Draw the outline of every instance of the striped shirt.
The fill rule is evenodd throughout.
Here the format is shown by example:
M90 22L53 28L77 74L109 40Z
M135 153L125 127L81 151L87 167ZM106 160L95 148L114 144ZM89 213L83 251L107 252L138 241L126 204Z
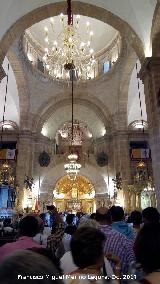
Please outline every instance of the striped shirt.
M126 274L128 272L128 268L131 262L136 260L135 259L135 258L133 250L133 241L131 241L123 235L117 231L113 229L112 228L110 225L99 225L100 230L105 234L106 238L106 240L104 248L105 254L108 253L112 253L119 257L121 262L122 272L122 274ZM111 263L112 265L113 267L113 263Z

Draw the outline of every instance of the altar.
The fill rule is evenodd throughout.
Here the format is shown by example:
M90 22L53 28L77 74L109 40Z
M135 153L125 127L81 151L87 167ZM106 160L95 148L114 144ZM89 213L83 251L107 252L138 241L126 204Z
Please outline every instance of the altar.
M71 181L68 177L69 176L63 176L57 183L54 190L53 191L53 203L57 208L59 212L67 211L71 213L81 212L90 214L91 213L95 212L96 205L95 198L95 191L93 186L86 177L81 176L77 176L75 181Z

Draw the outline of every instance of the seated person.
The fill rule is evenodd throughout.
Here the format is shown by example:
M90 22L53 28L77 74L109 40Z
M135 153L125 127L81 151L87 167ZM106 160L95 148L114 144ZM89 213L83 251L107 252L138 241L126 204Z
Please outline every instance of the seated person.
M37 219L33 216L27 216L22 219L21 220L19 226L19 235L18 239L14 242L12 243L8 243L0 247L0 262L3 261L6 256L15 251L22 249L26 249L36 247L45 247L36 243L33 239L33 238L37 233L39 229L39 227Z
M3 223L3 228L4 234L9 234L13 232L13 228L11 223L11 219L10 218L6 218Z

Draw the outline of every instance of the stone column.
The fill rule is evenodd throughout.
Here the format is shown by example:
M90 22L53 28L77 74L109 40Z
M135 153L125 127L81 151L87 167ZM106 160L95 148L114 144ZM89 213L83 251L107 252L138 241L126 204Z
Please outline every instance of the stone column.
M114 136L113 140L114 152L114 164L115 172L120 172L124 183L127 184L130 182L130 163L129 150L129 146L128 133L126 132L117 132Z
M115 134L113 138L114 158L114 164L115 174L119 172L121 173L123 190L124 203L124 207L127 211L129 208L129 203L128 201L129 195L127 192L127 185L130 184L131 176L130 164L129 149L129 142L128 135L127 131L118 131Z
M17 166L16 170L18 185L19 183L19 200L18 209L21 210L22 210L22 203L24 195L24 189L23 191L24 185L24 179L25 175L29 176L31 179L33 173L33 169L34 151L34 139L31 134L31 133L26 131L25 133L23 130L19 136L18 147Z
M149 128L149 137L152 156L152 164L154 181L157 200L157 206L160 211L160 57L152 57L150 58L146 58L146 59L143 65L139 74L140 79L142 79L144 84L145 99L146 103L147 116Z

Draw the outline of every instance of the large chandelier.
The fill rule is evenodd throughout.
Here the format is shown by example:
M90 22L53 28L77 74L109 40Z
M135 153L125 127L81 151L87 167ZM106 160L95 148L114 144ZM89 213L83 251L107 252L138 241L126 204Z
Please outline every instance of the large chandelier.
M74 120L73 127L73 142L72 139L72 123L70 122L66 122L58 131L63 139L66 139L71 142L72 140L72 145L79 146L81 146L83 141L84 141L86 136L88 136L90 139L92 136L92 135L89 131L86 124L83 123L78 121L79 120Z
M62 30L55 41L53 38L54 30L54 18L50 18L50 22L52 33L50 36L48 27L44 27L45 33L45 43L46 41L45 53L43 57L43 61L46 69L48 70L49 74L59 79L65 78L70 80L70 69L74 69L75 71L74 73L77 79L90 79L94 69L95 63L94 55L94 51L91 46L93 37L93 32L90 28L90 24L88 21L86 24L86 38L82 40L78 30L79 30L79 25L80 17L78 14L76 17L75 23L73 23L73 16L71 4L71 0L67 0L67 16L68 20L66 24L65 18L63 14L60 15L60 19L62 26Z

